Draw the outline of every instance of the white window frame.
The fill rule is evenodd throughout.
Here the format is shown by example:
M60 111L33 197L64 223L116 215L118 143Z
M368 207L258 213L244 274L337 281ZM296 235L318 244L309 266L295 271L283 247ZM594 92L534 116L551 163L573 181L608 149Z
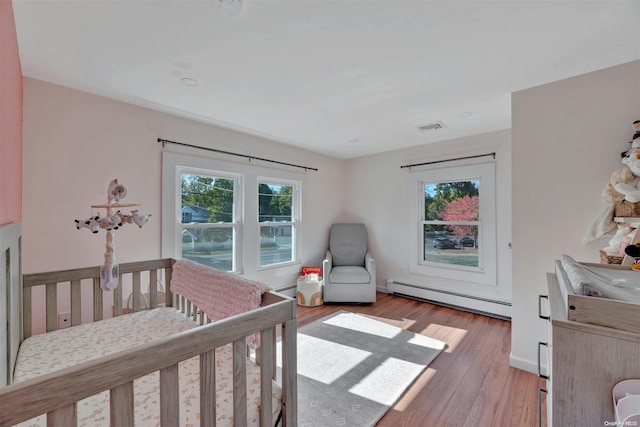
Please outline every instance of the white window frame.
M222 178L237 177L237 197L238 205L234 209L237 242L234 241L234 273L257 277L257 273L267 274L258 276L263 280L271 278L275 279L299 273L302 256L302 236L304 212L304 197L306 185L306 174L269 168L170 152L162 152L162 257L180 258L182 238L178 229L182 229L180 209L181 202L180 174L186 170ZM260 267L260 260L258 209L258 180L276 183L281 182L290 185L294 184L297 192L297 212L296 233L292 261Z
M258 189L260 184L272 184L292 187L292 217L291 221L274 222L259 222L259 213L256 209L258 232L258 252L257 257L259 270L296 264L300 263L300 255L298 248L300 247L298 235L301 228L301 213L302 209L301 202L301 187L302 183L298 181L262 176L258 176L256 186L256 203L258 203ZM261 249L260 244L261 232L261 228L271 226L292 226L292 260L279 263L265 265L261 265Z
M175 184L177 189L175 203L180 221L176 228L176 243L175 252L180 259L182 256L182 231L187 228L210 229L232 229L232 269L228 272L237 272L242 270L242 260L239 254L241 254L243 221L241 213L243 204L242 189L242 183L243 177L241 174L183 166L176 166ZM182 174L188 174L211 177L217 179L225 179L233 181L233 217L231 222L207 223L182 223L181 206L181 188Z
M410 172L408 180L409 188L410 229L409 234L410 249L409 272L415 274L437 277L467 282L496 286L496 203L495 162L416 171ZM480 244L478 255L478 267L473 267L424 261L424 223L433 224L439 221L424 220L424 183L431 183L470 181L475 180L480 180L479 217L478 221L460 222L471 225L478 225L478 240ZM442 224L451 224L452 222L441 221Z

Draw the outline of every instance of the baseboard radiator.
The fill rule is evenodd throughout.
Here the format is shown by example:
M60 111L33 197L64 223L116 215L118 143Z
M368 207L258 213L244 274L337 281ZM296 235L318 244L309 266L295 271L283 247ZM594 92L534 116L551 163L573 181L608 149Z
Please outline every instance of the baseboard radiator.
M511 320L511 303L493 299L464 294L462 293L406 283L389 279L387 282L387 288L390 293L453 308L508 320Z

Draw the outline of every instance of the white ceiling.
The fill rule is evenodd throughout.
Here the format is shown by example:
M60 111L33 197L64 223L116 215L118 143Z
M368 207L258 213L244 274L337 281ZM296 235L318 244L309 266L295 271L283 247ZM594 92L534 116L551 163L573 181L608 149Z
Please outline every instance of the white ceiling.
M502 129L510 128L510 96L512 92L640 58L640 0L567 1L563 0L444 1L288 0L244 0L240 12L234 15L217 0L153 0L13 0L23 75L275 140L340 158L349 158ZM423 134L416 127L435 121L442 121L447 128ZM199 85L191 87L181 83L181 77L196 79ZM473 112L468 118L459 117L464 112Z

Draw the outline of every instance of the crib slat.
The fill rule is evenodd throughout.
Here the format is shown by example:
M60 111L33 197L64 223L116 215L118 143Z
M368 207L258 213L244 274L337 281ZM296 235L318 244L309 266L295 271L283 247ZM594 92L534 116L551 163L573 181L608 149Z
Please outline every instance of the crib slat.
M113 291L113 304L114 316L119 316L123 314L123 291L121 284L120 278L118 278L118 283L117 287Z
M57 330L57 300L56 283L47 283L46 286L46 331L49 332Z
M246 338L242 338L233 342L233 393L234 415L234 427L243 427L247 425L247 404L246 381L246 361L247 357L246 344Z
M157 275L157 270L153 268L150 272L150 281L149 286L150 300L149 304L151 309L155 309L158 305L157 296L157 286L158 282Z
M171 267L167 267L166 269L165 267L165 303L167 307L173 307L174 305L173 293L170 286L171 282L172 273L172 269Z
M272 393L273 365L273 328L268 328L261 331L261 344L258 352L261 356L261 367L260 371L261 379L261 399L260 426L272 425Z
M98 321L103 319L103 295L102 290L100 286L100 277L93 277L93 317L94 321Z
M141 294L140 287L141 289L140 276L140 271L136 272L133 272L133 311L135 312L140 311L141 307Z
M74 326L81 324L81 308L82 304L81 299L81 284L80 280L72 280L70 285L71 301L71 325Z
M125 426L134 426L134 397L133 380L111 389L110 392L110 424L112 427Z
M32 333L32 296L31 287L24 287L23 290L23 335L24 339L30 337Z
M297 343L296 345L297 335L296 329L297 323L295 318L282 324L282 369L283 377L282 381L283 397L286 403L285 408L285 423L297 421L297 364L296 353Z
M175 364L161 370L160 371L160 418L161 427L179 427L179 391L178 368L178 364Z
M206 427L210 426L215 427L216 423L216 401L215 356L215 349L200 355L200 423L201 427Z
M77 418L76 403L68 405L47 413L47 426L52 427L64 427L73 426L77 425Z

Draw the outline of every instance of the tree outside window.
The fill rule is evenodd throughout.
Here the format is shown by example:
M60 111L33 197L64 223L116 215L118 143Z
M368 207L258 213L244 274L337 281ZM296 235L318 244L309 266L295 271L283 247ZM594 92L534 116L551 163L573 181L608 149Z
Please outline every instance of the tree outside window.
M428 262L450 264L474 267L478 267L479 195L480 180L469 180L465 181L432 183L423 183L424 195L423 250L423 261Z
M181 205L183 242L182 247L182 256L196 262L226 271L232 271L234 267L233 253L235 228L234 219L234 193L235 183L233 179L187 173L181 173Z
M294 198L294 186L283 183L259 182L258 187L258 219L260 231L260 266L263 267L293 261L295 256L294 247L296 227L296 216Z

